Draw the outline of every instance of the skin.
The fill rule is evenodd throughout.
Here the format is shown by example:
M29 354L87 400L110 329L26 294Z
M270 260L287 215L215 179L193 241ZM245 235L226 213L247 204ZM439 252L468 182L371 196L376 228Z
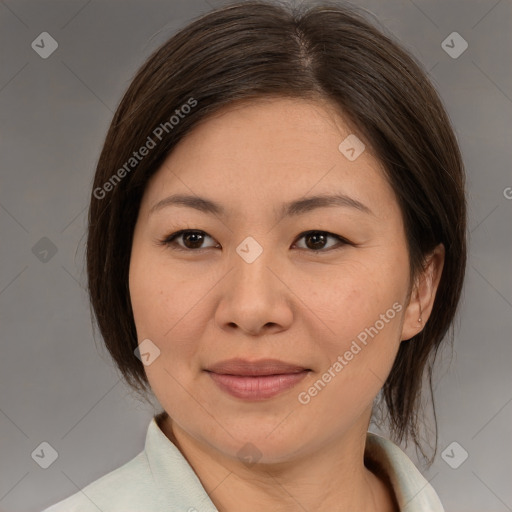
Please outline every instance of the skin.
M287 511L303 510L370 511L389 512L397 509L390 486L364 465L364 443L374 400L391 369L400 344L421 331L430 314L445 258L442 244L430 255L425 273L409 283L409 262L402 216L394 192L385 179L381 165L368 148L354 161L349 161L337 148L352 131L332 105L322 101L268 99L236 104L201 123L182 140L146 186L134 234L130 267L130 293L139 342L147 338L160 348L160 356L145 369L152 390L170 417L160 427L188 459L219 512L264 510ZM272 357L313 370L295 387L273 398L257 402L235 398L220 390L204 370L208 365L235 357L256 360ZM308 390L349 347L358 334L374 324L396 302L403 307L306 406L297 401L299 393ZM278 221L277 213L284 202L337 191L368 205L371 215L351 207L324 207ZM176 205L149 212L156 203L176 192L205 197L222 204L228 212L224 217ZM250 265L235 250L250 235L264 250ZM160 242L182 228L204 231L203 242L181 236L170 246ZM236 455L247 442L257 447L261 458L250 468ZM351 243L342 244L330 235L323 243L301 234L311 229L344 237Z

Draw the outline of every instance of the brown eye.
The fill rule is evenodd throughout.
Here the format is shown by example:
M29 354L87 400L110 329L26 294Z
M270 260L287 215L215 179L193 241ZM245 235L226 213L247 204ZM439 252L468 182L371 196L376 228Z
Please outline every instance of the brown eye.
M170 235L159 243L170 247L175 250L184 251L199 251L203 249L218 247L218 244L207 246L203 245L207 238L214 239L201 230L182 230ZM313 230L301 234L298 240L305 239L305 247L298 247L310 252L322 253L351 243L338 235L323 231ZM331 243L329 246L329 239L333 240L338 243ZM177 242L181 239L181 243Z
M207 248L202 246L206 238L209 238L213 240L210 236L205 233L201 231L195 230L182 230L171 235L165 239L162 243L165 245L173 246L178 250L196 250L200 249ZM179 239L183 240L181 244L176 243Z
M328 252L322 250L325 249L329 239L334 239L338 241L338 243L327 247L327 251L338 246L347 244L348 241L337 235L322 231L310 231L303 234L299 237L304 239L306 247L304 248L314 252Z
M190 233L185 233L181 235L185 246L190 249L196 249L200 247L204 241L204 235L200 233L192 232L188 232Z

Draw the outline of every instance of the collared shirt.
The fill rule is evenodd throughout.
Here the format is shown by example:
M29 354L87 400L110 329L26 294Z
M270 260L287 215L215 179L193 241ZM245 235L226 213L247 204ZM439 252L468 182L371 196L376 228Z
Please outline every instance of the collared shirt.
M144 450L128 462L93 482L72 496L44 510L43 512L218 512L193 469L178 449L167 437L160 428L155 415L148 426ZM385 473L391 484L398 503L400 512L445 512L435 491L403 451L392 442L368 431L365 449L365 457L375 462Z

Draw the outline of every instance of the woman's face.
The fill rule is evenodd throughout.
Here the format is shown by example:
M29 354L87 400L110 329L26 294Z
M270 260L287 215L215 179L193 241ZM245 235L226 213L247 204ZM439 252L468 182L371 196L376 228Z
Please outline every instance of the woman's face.
M407 302L409 287L409 261L400 208L377 160L354 141L354 135L338 148L351 132L331 106L303 100L275 99L241 104L201 124L181 142L150 181L143 198L135 230L130 265L130 292L139 343L146 340L141 352L147 353L145 370L154 394L173 420L173 427L224 456L261 458L261 462L283 461L317 451L335 440L366 431L374 398L385 382L402 339L408 339L421 330L417 309ZM181 230L193 230L201 233L185 233L169 241L170 235ZM170 202L171 195L190 196L186 201ZM337 195L342 199L319 201L310 198Z

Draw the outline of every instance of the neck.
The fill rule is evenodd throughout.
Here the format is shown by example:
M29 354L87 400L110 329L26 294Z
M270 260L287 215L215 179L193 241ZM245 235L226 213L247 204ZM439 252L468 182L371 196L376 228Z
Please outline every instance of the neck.
M386 482L364 465L364 449L367 431L350 433L341 440L337 440L283 463L245 465L239 460L224 454L190 436L167 417L160 426L168 438L178 447L198 476L203 486L218 510L222 512L238 512L243 504L243 512L254 512L264 510L287 512L306 510L310 512L330 510L341 512L352 512L356 510L367 512L394 512L398 510L393 493Z

